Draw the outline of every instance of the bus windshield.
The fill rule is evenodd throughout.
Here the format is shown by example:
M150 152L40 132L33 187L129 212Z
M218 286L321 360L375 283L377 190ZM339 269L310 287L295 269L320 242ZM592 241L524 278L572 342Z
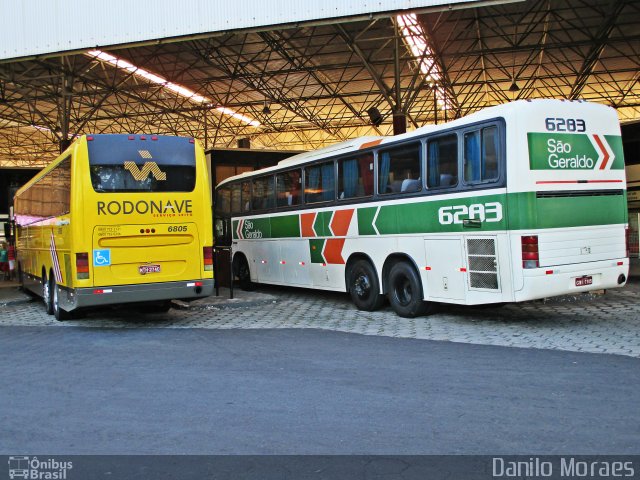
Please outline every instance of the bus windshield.
M112 192L189 192L194 191L196 170L194 145L188 138L159 136L146 137L146 141L138 139L130 140L128 135L94 135L92 141L88 141L90 173L93 188L97 193Z

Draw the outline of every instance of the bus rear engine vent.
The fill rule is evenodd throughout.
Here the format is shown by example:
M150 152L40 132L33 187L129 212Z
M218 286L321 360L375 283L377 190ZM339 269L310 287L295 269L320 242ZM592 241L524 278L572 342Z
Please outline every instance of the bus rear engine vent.
M467 240L468 265L470 288L480 289L499 290L499 285L497 263L495 239L489 238L472 238Z

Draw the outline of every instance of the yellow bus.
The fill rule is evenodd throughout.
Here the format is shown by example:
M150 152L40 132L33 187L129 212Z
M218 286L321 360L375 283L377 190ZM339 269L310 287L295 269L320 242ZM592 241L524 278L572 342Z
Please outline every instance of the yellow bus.
M81 136L65 151L17 192L14 198L14 215L16 230L18 275L24 288L42 296L47 312L60 320L68 318L71 312L79 308L128 303L148 303L153 310L169 310L171 299L191 299L211 295L213 291L213 243L210 190L205 157L202 146L194 138L154 135L99 134Z

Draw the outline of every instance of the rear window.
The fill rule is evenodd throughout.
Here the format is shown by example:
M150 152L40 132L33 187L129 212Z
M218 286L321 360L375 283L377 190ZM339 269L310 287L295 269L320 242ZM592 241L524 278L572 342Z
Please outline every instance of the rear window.
M194 190L196 177L195 152L195 144L185 137L156 136L152 136L128 135L94 135L92 140L87 142L88 147L91 182L95 192L190 192Z

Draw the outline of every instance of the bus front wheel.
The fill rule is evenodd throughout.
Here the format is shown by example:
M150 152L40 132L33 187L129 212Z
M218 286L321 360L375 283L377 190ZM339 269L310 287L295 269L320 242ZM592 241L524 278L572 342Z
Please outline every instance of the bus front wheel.
M349 272L348 281L349 291L353 302L359 310L368 311L373 311L379 309L382 305L384 301L384 296L380 294L380 287L377 275L375 269L368 260L357 260Z
M422 289L420 279L414 267L407 262L401 261L392 266L389 272L388 279L388 293L389 301L393 309L399 316L407 318L413 318L427 312L429 304L423 301Z
M250 271L248 263L246 259L243 255L236 255L233 260L233 272L234 276L238 278L238 282L241 289L245 291L250 291L254 289L254 285L251 279Z

